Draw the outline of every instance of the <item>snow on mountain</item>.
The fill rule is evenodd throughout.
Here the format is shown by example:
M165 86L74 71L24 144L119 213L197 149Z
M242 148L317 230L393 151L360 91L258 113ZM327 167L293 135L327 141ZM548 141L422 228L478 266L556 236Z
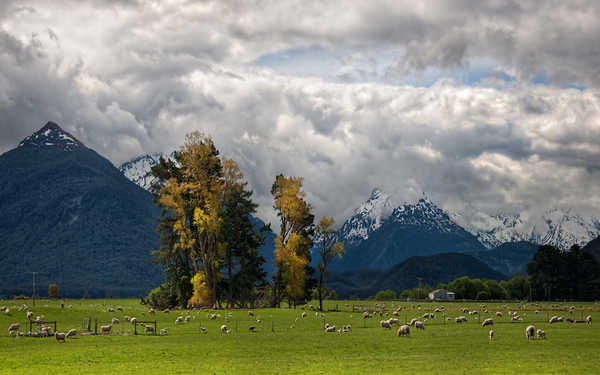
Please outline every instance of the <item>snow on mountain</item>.
M338 232L338 235L348 242L353 243L368 239L370 234L379 228L382 224L393 212L393 208L390 202L390 196L377 188L372 191L368 200L366 201L355 210L352 216L345 221L342 227Z
M477 237L480 242L489 249L506 242L526 241L543 245L548 244L566 250L575 244L583 245L600 235L600 222L594 217L585 217L570 210L554 209L536 215L529 215L521 214L511 215L503 214L489 215L477 213L479 220L470 221L465 219L461 214L457 214L452 217L470 232Z
M24 147L49 148L57 149L65 151L72 151L80 148L84 148L85 146L69 133L65 131L58 125L52 122L48 122L38 131L27 137L20 143L18 147Z
M392 221L402 224L419 226L430 229L434 229L439 232L444 233L448 233L462 229L449 217L447 213L440 208L426 197L423 197L414 204L408 203L395 208L392 214Z
M151 172L152 167L158 164L160 156L167 159L174 157L174 152L168 156L162 153L157 153L142 155L122 164L119 169L128 179L144 189L149 190L154 179Z

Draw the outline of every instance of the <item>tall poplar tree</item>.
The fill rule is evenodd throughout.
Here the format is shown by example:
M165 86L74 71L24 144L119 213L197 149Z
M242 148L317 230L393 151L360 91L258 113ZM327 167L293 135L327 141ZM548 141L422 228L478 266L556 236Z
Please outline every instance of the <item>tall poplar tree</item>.
M319 302L319 310L323 310L322 302L323 298L323 291L325 286L324 281L325 277L329 274L328 266L336 257L341 258L345 252L343 244L336 241L335 232L333 228L334 221L333 217L328 218L323 215L316 227L315 233L319 241L317 248L320 259L318 267L319 269L318 292Z

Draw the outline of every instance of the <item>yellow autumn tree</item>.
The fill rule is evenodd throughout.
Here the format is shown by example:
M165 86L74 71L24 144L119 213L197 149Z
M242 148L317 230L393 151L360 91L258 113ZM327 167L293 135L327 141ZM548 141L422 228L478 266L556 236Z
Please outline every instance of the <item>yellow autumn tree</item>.
M205 273L200 271L193 276L191 280L191 283L193 287L193 293L192 297L188 300L188 307L201 307L212 306L211 301L211 291L208 287L206 282L206 278Z
M310 248L312 244L310 238L314 217L311 212L311 207L305 199L305 194L302 188L303 181L301 177L286 177L282 175L277 175L271 191L274 197L274 207L280 219L280 233L276 239L275 260L277 268L273 281L273 294L272 306L279 306L284 290L291 302L295 303L306 296L305 286L307 277L306 272L307 266L310 262Z

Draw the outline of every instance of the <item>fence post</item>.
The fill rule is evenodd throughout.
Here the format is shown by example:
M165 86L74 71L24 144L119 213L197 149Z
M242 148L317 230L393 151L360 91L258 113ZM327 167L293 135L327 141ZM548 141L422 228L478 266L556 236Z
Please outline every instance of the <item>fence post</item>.
M94 332L96 336L97 334L97 319L94 320L95 323L94 328Z
M134 335L137 335L137 320L134 325Z
M154 334L155 335L157 335L158 327L156 319L154 322L155 327Z

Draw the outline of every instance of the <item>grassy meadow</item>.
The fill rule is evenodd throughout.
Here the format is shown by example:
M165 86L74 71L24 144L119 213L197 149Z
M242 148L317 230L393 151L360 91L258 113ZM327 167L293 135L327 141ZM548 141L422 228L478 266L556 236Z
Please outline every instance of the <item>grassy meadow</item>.
M109 299L105 300L66 300L64 310L60 306L61 301L37 300L34 308L31 300L0 301L0 306L8 306L10 313L0 313L0 374L240 374L342 374L368 373L373 374L401 373L422 374L600 374L600 303L545 303L539 304L487 303L487 314L479 303L447 302L420 303L394 302L377 302L386 306L382 317L362 320L362 312L352 312L353 305L361 305L370 311L375 310L375 302L326 301L326 309L338 308L341 312L326 312L324 318L307 309L256 309L252 318L246 310L221 310L214 312L220 315L216 320L208 320L208 310L190 311L190 323L174 324L178 315L185 316L187 311L158 312L150 316L147 306L140 305L138 299ZM75 327L81 333L82 320L86 317L97 319L106 325L114 316L121 320L110 335L80 335L59 344L55 338L8 337L8 328L11 323L20 322L22 332L26 332L26 312L17 309L24 304L36 315L44 315L43 320L57 320L60 333ZM391 330L381 329L378 322L400 306L404 307L398 317L401 322L422 316L443 304L445 312L425 321L426 330L418 331L412 327L410 337L396 337L397 325ZM132 325L124 321L126 315L142 320L157 320L158 329L168 328L168 335L145 335L138 326L138 336L133 335ZM547 319L554 314L579 320L590 314L596 322L590 325L583 323L557 323L550 326ZM546 331L547 340L527 341L524 332L529 323ZM324 322L339 327L350 323L353 331L346 333L324 333ZM491 342L488 337L489 327L482 328L481 323L488 316L494 318L495 339ZM507 311L517 311L524 321L511 323ZM481 312L479 316L465 314L459 310L464 307ZM469 322L460 324L453 322L458 315L466 315ZM219 328L225 323L232 332L224 335ZM109 308L124 307L122 312L104 312ZM503 312L503 318L493 316L497 310ZM572 305L577 307L571 314L567 309ZM249 326L256 326L256 332L249 332ZM307 318L301 318L302 311L307 311ZM206 334L201 333L200 327L206 328Z

